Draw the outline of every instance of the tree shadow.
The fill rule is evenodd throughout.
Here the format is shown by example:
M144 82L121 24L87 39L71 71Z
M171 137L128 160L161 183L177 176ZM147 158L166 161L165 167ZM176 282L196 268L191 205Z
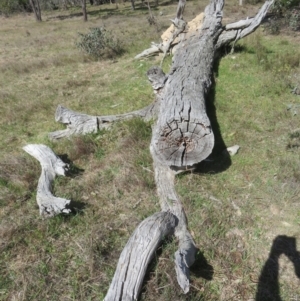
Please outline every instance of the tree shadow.
M97 10L88 11L87 9L87 15L90 16L100 15L98 17L107 18L109 14L110 16L117 15L123 15L124 13L120 10L114 6L110 7L112 8L95 9ZM83 19L83 13L81 12L75 12L73 13L65 14L63 15L59 15L50 17L49 16L47 20L56 19L60 20L64 20L69 19L82 17Z
M99 15L99 17L106 18L107 18L109 14L110 16L117 15L122 15L124 14L123 11L118 8L114 5L110 8L104 8L91 11L87 12L88 15L92 16ZM101 15L102 14L104 15Z
M213 266L210 265L204 255L201 251L198 251L196 255L195 261L193 265L191 266L190 270L192 274L193 274L198 278L202 278L209 281L213 279L213 277L214 271Z
M138 299L139 301L143 299L143 294L146 290L146 284L151 282L156 269L159 263L159 259L162 255L166 247L174 242L175 238L174 236L168 236L163 240L161 244L156 250L154 254L153 258L149 264L144 278L143 283L144 284ZM213 278L214 270L212 266L208 262L203 253L199 249L195 257L195 261L189 269L191 274L198 278L202 278L210 282ZM176 277L175 269L173 266L174 273L169 274L165 272L164 273L162 268L161 270L165 277L167 275L170 284L173 285L175 290L178 289L181 293L181 290L177 282ZM190 291L185 300L203 300L198 291L196 292ZM174 261L172 261L172 262L174 266Z
M67 171L66 169L66 176L69 177L74 178L82 174L83 174L84 170L74 165L72 161L69 158L67 154L61 154L63 155L58 155L58 156L64 163L68 164L69 167Z
M72 161L69 158L67 154L58 155L58 157L65 163L70 167L66 170L66 177L74 178L82 174L83 174L84 170L74 165ZM71 201L66 207L66 208L71 210L71 216L72 215L83 214L84 210L87 206L87 204L81 201L77 200L71 199ZM70 214L63 214L66 218L70 215Z
M96 6L99 6L99 9L95 9L89 10L89 8L87 8L87 15L90 16L98 16L103 18L106 19L111 16L124 15L124 11L127 12L141 11L148 12L148 8L146 2L140 1L139 2L135 2L135 10L133 10L129 5L125 8L119 9L119 7L117 7L122 5L122 3L118 3L117 2L118 6L116 6L116 3L111 4L111 7L109 7L101 8L101 4ZM65 14L55 16L51 16L46 19L49 20L56 19L61 20L70 19L74 18L83 17L83 15L81 11L79 12L67 13L67 10ZM158 7L155 1L150 2L151 11L158 11ZM166 6L168 5L177 2L173 0L169 1L165 1L161 3L159 3L159 6Z
M257 289L255 301L283 301L280 295L279 278L279 257L283 254L287 256L294 266L296 276L300 279L300 252L297 251L296 246L296 241L295 237L289 237L284 235L280 235L275 238L273 242L269 256L261 272Z
M164 6L168 6L176 3L176 1L174 0L166 0L168 1L160 2L159 5L160 7ZM174 16L175 18L175 14L174 12Z
M212 78L212 86L210 91L206 97L206 109L207 115L211 123L212 130L214 134L215 139L215 143L212 152L208 158L199 163L194 166L195 168L194 173L201 173L199 174L207 173L211 174L218 173L222 172L229 168L231 164L231 159L229 153L226 151L227 147L223 139L217 117L217 112L215 104L216 96L216 83L214 77L218 77L219 67L220 61L223 55L219 55L215 60L213 68L214 76Z
M88 205L89 204L79 201L75 200L71 200L71 201L66 207L66 208L71 210L71 216L72 215L84 214L84 210ZM66 216L70 215L70 214L66 215Z
M69 19L77 17L83 17L83 16L82 12L77 12L79 13L72 13L64 15L60 15L51 17L48 17L47 20L57 19L62 20Z

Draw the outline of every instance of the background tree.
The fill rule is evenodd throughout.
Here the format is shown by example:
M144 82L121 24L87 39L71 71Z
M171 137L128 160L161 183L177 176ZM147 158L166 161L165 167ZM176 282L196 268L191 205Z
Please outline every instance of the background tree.
M83 19L85 23L87 21L87 17L86 4L86 0L83 0L81 1L82 5Z
M39 0L30 0L30 4L35 15L36 20L39 22L43 21L42 20L41 15L41 11L40 7Z

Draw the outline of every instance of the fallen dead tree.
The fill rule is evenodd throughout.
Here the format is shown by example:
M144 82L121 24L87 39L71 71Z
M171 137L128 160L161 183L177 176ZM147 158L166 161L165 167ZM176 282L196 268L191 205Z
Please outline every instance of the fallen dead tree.
M255 17L224 26L222 24L222 11L225 0L211 0L209 5L205 8L203 23L196 31L184 33L180 38L170 71L166 76L159 67L152 67L147 74L156 95L156 100L149 106L143 109L122 115L102 116L91 116L75 112L59 106L55 116L56 120L67 125L67 130L50 133L50 139L57 139L76 134L83 134L109 127L113 122L134 117L156 120L153 129L150 150L153 158L156 184L162 212L154 214L139 225L122 252L116 272L104 301L124 300L137 300L148 264L157 246L164 237L174 233L178 241L178 250L175 254L175 266L178 282L184 293L189 292L189 267L194 263L197 247L188 229L187 219L174 185L175 174L179 170L185 169L204 160L211 152L214 145L214 136L209 119L206 112L206 97L212 84L212 70L215 57L220 48L231 43L234 45L238 40L251 33L258 27L274 0L266 2ZM182 17L185 2L180 0L174 24L177 28L167 44L172 46L172 42L186 27ZM139 250L140 256L135 256L135 250ZM162 51L166 53L168 49Z

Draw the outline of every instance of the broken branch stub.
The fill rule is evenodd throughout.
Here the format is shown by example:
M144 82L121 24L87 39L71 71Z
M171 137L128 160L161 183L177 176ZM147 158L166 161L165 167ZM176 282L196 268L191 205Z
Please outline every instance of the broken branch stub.
M95 133L99 130L104 129L108 129L114 122L129 119L136 117L139 117L146 121L151 120L157 113L157 109L158 105L156 101L150 105L142 109L128 113L117 115L99 116L95 116L79 113L66 108L60 105L57 107L55 115L55 120L62 123L68 127L64 130L61 130L49 133L49 140L57 140L62 138L66 138L70 137L74 135L78 135L91 133Z
M68 168L68 164L64 163L48 146L40 144L30 144L23 147L23 150L39 161L42 169L40 178L39 178L37 190L37 197L36 197L40 212L40 215L44 217L51 217L58 214L63 213L69 213L72 211L68 207L70 200L53 196L52 191L52 183L56 175L60 175L65 176L65 173Z
M73 135L92 133L94 133L98 131L97 117L75 112L60 105L56 108L55 117L55 121L63 124L67 126L67 129L50 133L49 136L50 139L53 140L59 139L65 137L69 137Z

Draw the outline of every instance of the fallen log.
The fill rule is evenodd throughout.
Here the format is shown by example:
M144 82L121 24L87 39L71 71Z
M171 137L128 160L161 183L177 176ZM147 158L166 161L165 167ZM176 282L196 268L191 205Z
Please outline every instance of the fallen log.
M205 99L211 85L211 76L214 57L217 50L218 39L224 30L221 24L223 1L213 0L205 11L205 19L200 33L196 36L188 37L180 43L173 59L171 71L166 77L158 67L150 69L147 76L151 82L165 82L156 93L160 105L157 121L154 126L150 148L154 163L155 178L162 211L170 212L179 220L175 230L175 235L178 239L179 247L175 255L175 268L177 276L177 281L185 294L189 291L189 267L194 263L196 254L198 249L188 229L187 219L183 208L175 189L174 181L176 172L169 167L185 168L201 161L209 155L213 146L214 138L206 112L205 105ZM230 36L231 41L241 37L240 33L233 29L235 35ZM262 7L265 14L270 5L271 1ZM263 15L260 11L259 16L261 22ZM222 46L226 43L223 35ZM133 297L125 300L134 300L138 299ZM111 284L109 292L113 291ZM114 278L118 273L117 269ZM108 300L118 300L113 298Z
M160 163L177 168L186 168L203 160L210 154L214 145L214 137L209 120L206 113L206 97L212 83L211 79L213 62L217 52L222 46L233 43L233 47L238 40L255 31L265 16L273 1L266 1L255 17L223 26L221 22L222 16L223 1L216 1L205 9L202 27L183 35L178 46L178 50L175 54L170 72L166 75L157 67L148 72L148 77L152 84L157 97L155 102L143 109L125 114L106 116L91 116L75 112L60 106L57 109L55 117L56 121L61 122L67 125L67 129L50 133L49 137L53 140L74 135L94 132L100 129L107 128L114 122L135 117L140 117L145 120L157 119L156 125L153 131L151 146L152 151ZM181 1L176 20L179 20L183 10ZM154 84L153 77L157 77Z
M65 173L68 168L68 164L64 163L48 146L40 144L30 144L23 147L23 150L39 161L42 169L40 178L38 182L37 193L36 199L39 207L40 215L47 218L58 214L65 213L69 213L72 211L68 207L71 201L63 198L55 197L52 193L52 183L56 176L57 175L65 176Z
M212 151L214 144L214 136L209 119L206 112L206 98L212 84L212 71L214 60L218 51L222 46L233 43L254 31L258 27L274 0L267 1L255 17L248 20L240 21L227 26L222 26L222 11L225 0L211 0L209 5L205 9L202 27L193 32L188 32L181 36L178 43L176 52L173 58L171 70L166 76L159 67L151 68L147 74L156 95L156 101L146 108L127 114L95 117L73 112L56 114L56 120L66 124L69 128L56 134L51 133L51 138L55 139L74 134L84 133L106 127L116 121L138 116L144 119L156 119L153 126L150 150L153 158L156 184L162 212L158 219L158 235L149 234L151 239L140 230L136 230L125 247L120 258L117 269L105 300L137 300L141 285L141 279L153 253L153 246L157 246L162 236L173 231L173 217L176 221L174 233L178 241L178 250L175 254L175 268L178 282L184 293L189 292L189 267L195 262L195 255L198 249L188 229L187 219L182 205L176 192L174 182L176 171L189 168L205 159ZM137 259L129 254L141 246L148 246L148 242L152 246L145 248L146 260L139 261L138 275L134 261ZM150 218L141 224L137 229L148 229L148 224L154 220ZM182 15L185 1L180 1L177 13L177 17ZM170 222L163 222L159 219L163 217L166 212L170 215ZM60 106L58 111L68 112ZM85 123L92 126L82 127Z

